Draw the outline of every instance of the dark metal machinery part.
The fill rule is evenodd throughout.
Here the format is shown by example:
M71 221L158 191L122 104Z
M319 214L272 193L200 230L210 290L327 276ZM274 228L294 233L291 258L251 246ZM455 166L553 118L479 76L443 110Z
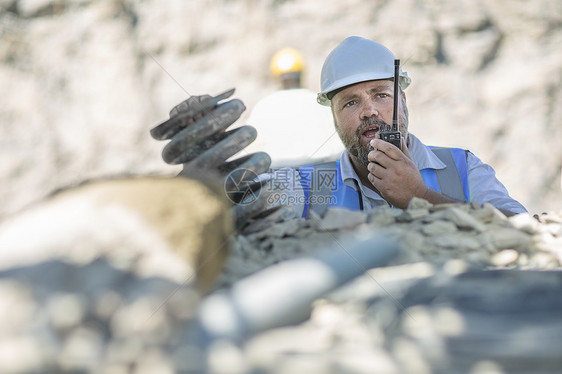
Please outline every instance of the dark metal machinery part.
M246 107L239 99L233 99L223 102L234 93L234 88L214 97L209 95L193 96L176 106L170 113L170 118L149 131L155 140L170 140L162 152L162 157L167 164L184 164L179 176L199 175L203 173L211 173L219 176L224 182L225 193L235 205L233 210L237 226L241 227L246 221L257 215L275 211L276 209L267 210L267 192L260 190L264 183L253 179L258 175L264 173L270 168L271 160L267 153L258 152L230 159L255 140L257 135L256 129L250 126L243 126L227 131L226 129L239 119ZM228 191L234 191L240 193L228 193ZM247 198L253 195L254 199Z

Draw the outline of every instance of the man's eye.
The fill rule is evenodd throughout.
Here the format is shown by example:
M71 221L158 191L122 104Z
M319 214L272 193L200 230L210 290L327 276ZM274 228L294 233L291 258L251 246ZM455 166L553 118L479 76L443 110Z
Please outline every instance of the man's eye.
M343 106L346 107L350 107L356 104L356 101L354 100L352 100L348 102Z
M384 98L389 97L389 95L385 93L379 93L377 96L380 98Z

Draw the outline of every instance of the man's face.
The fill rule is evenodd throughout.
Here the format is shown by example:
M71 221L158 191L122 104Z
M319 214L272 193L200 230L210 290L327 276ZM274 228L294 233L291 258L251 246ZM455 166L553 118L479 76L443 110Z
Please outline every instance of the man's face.
M332 99L331 103L336 129L343 143L353 158L362 165L366 167L369 162L367 156L370 150L369 142L379 131L382 124L391 125L393 116L394 84L391 80L378 80L358 83L338 92ZM399 103L399 129L407 140L408 117L404 97L402 93Z

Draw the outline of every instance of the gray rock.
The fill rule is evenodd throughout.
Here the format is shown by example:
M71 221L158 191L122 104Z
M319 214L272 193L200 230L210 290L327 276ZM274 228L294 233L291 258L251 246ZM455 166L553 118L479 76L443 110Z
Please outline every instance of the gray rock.
M463 235L446 234L441 236L436 237L432 240L433 244L439 247L444 248L451 249L455 249L460 251L475 250L481 247L480 241L476 238L471 236Z
M460 229L475 230L479 232L485 231L485 226L475 218L465 211L458 207L451 207L446 209L438 211L424 218L424 222L431 222L437 220L445 220L449 221L453 223ZM468 205L464 206L468 208Z
M418 209L429 209L435 206L426 200L419 198L415 197L413 198L412 198L408 205L407 209L409 210Z
M390 225L396 221L396 217L402 214L400 210L387 208L386 206L381 208L376 208L372 210L367 212L368 216L367 222L374 227L382 227Z
M424 225L422 228L423 233L429 236L434 236L448 234L452 233L457 231L457 227L453 222L447 221L437 220Z
M319 225L320 231L330 231L340 229L353 229L367 221L367 216L364 212L358 211L351 211L347 209L341 208L329 208L326 213Z
M512 249L505 249L492 256L491 261L492 264L499 267L503 267L514 263L518 260L519 256L518 252Z
M535 234L539 229L539 222L534 218L528 214L519 214L508 218L509 222L516 228L529 234Z
M481 206L477 205L476 204L470 212L471 215L479 221L485 223L501 222L505 220L506 216L489 203L486 203ZM522 216L528 216L527 214Z
M293 219L285 222L274 223L270 223L269 227L255 234L256 238L263 238L268 237L281 238L287 236L294 236L299 230L305 226L305 220L301 218L297 219Z
M401 214L396 217L396 221L399 222L410 222L415 220L426 216L429 214L429 210L426 208L415 208L413 209L408 209L406 210Z
M513 228L496 228L483 233L482 236L483 240L488 243L492 246L498 249L516 249L523 250L528 248L531 242L531 237L527 234L523 232Z

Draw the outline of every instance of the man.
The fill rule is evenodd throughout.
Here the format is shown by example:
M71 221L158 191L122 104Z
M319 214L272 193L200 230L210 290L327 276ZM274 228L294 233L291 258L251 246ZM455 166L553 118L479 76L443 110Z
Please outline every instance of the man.
M304 197L303 216L307 216L311 209L321 214L329 206L342 206L351 209L370 209L383 204L405 209L413 197L422 198L434 204L462 202L490 203L507 215L527 212L522 205L510 197L505 187L496 179L494 170L467 150L442 148L432 149L408 132L408 113L404 91L411 81L405 72L400 71L399 86L399 122L402 141L401 149L379 138L380 126L392 123L394 92L394 55L385 47L378 43L358 37L348 37L327 56L323 66L321 78L321 91L318 95L318 103L331 107L336 129L346 149L337 163L303 167L299 168ZM325 177L332 171L333 177Z

